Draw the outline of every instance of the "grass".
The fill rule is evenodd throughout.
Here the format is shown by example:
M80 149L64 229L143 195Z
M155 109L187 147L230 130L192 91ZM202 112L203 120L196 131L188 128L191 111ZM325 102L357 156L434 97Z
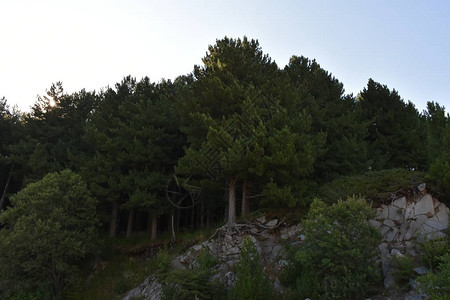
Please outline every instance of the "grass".
M122 237L118 237L106 240L102 256L106 266L96 274L92 274L92 269L86 270L82 276L83 277L80 284L68 291L65 297L72 300L103 300L121 299L125 293L138 286L150 274L157 271L159 267L156 255L151 257L147 257L133 256L132 254L137 249L155 244L165 249L164 253L169 254L171 258L184 252L190 247L209 238L215 232L215 228L193 231L189 231L178 233L176 243L170 243L171 237L169 233L162 233L155 242L152 243L148 233L138 233L128 238Z

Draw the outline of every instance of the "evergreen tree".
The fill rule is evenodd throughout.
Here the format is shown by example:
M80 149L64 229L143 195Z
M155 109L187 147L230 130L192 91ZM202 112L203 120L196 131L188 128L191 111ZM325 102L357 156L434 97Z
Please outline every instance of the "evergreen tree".
M313 180L317 182L326 182L340 176L356 174L367 170L367 151L364 139L367 135L367 123L362 121L355 99L351 96L345 96L343 84L325 70L315 61L302 56L293 56L284 70L288 77L293 88L299 96L301 100L297 102L301 109L307 109L312 117L312 131L316 133L322 133L326 134L325 146L318 148L318 157L314 165Z
M132 233L137 210L143 210L148 212L149 218L158 217L166 210L165 189L169 176L178 157L181 140L176 123L170 116L173 109L170 94L171 82L163 82L157 86L145 78L138 82L129 76L117 84L115 90L110 89L105 92L98 108L87 125L86 134L86 140L91 149L92 156L88 158L82 173L90 185L93 192L105 205L111 209L110 228L110 236L116 235L119 210L121 208L128 210L128 218L127 235Z
M179 163L178 172L186 174L209 174L218 180L224 180L228 197L228 225L234 225L236 210L236 191L240 183L245 187L253 181L257 181L267 198L280 200L288 194L290 200L296 192L301 190L292 187L303 183L305 175L311 173L315 155L314 148L320 139L309 134L310 119L307 113L289 105L297 99L288 87L288 83L268 56L263 54L257 41L245 38L236 40L225 38L209 48L209 52L203 60L204 66L195 68L194 73L193 92L185 102L183 107L189 107L190 124L184 128L190 144L185 156ZM246 188L243 188L244 210L246 205Z
M370 161L370 169L375 170L394 168L403 168L417 170L425 169L425 149L424 145L425 133L421 120L417 111L411 102L404 103L396 90L390 91L386 85L382 85L370 79L367 86L358 96L358 99L364 119L370 121L369 130L369 134L366 140L368 144L368 153Z

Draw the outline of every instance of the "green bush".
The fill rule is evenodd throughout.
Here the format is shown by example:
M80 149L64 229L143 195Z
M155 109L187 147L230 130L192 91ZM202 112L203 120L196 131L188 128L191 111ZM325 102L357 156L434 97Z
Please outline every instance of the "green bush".
M402 257L394 256L393 261L393 267L396 269L393 273L397 287L401 290L406 291L409 289L409 280L414 277L414 273L413 269L415 266L412 257L408 256Z
M450 246L449 244L450 240L447 235L447 237L438 239L431 239L423 242L420 248L422 253L421 257L424 264L432 271L438 267L441 262L441 257L447 253L450 253Z
M173 299L181 300L200 299L226 299L226 293L223 287L219 282L211 280L212 273L212 269L216 263L212 255L206 250L202 250L199 254L195 265L192 270L181 269L169 271L165 273L160 270L158 278L163 287L162 292L162 299L172 300Z
M246 237L243 242L241 253L241 256L237 265L236 276L236 283L230 291L229 298L235 300L243 300L272 299L274 296L274 291L271 283L265 274L263 265L253 241L248 237Z
M378 195L389 194L400 189L415 186L424 181L425 174L424 173L402 169L392 169L390 170L385 170L372 172L368 172L362 175L354 176L350 176L339 178L323 186L319 189L318 196L327 203L334 203L339 199L343 199L355 195L359 195L363 197L371 198Z
M334 299L363 298L371 293L371 288L379 283L379 271L375 261L377 246L381 241L380 232L368 224L367 220L375 215L373 211L362 199L350 198L346 201L339 201L330 207L320 200L315 199L304 222L301 233L306 236L299 249L296 253L294 265L298 264L297 268L299 272L294 278L290 278L291 286L289 287L299 298Z
M450 253L448 253L443 256L439 257L441 262L438 266L436 272L431 272L425 275L421 276L417 279L421 291L431 296L431 299L450 299Z

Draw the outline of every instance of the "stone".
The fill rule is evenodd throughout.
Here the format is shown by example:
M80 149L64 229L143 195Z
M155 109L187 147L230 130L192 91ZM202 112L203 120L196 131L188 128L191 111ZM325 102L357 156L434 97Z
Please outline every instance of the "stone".
M444 223L439 221L439 219L435 216L432 218L430 218L424 222L424 225L427 225L431 227L437 231L443 230L447 229L448 225L448 223Z
M388 248L388 244L386 243L381 243L378 247L379 250L382 256L386 256L389 252Z
M406 207L404 213L404 220L414 219L413 218L415 217L414 208L414 204L416 203L408 203Z
M275 227L278 223L278 219L274 219L266 223L266 226L269 227Z
M416 203L414 207L414 211L416 216L421 215L427 215L431 214L434 215L434 204L432 196L430 194L426 194Z
M303 241L307 238L306 237L304 234L301 234L299 237L300 240Z
M414 219L417 224L421 225L429 218L425 215L419 215L414 218L416 219Z
M265 216L262 216L260 217L255 220L259 222L259 223L263 224L267 221L266 220Z
M383 224L389 227L394 227L396 226L394 222L390 219L385 219L387 220L384 220Z
M393 275L389 272L388 272L385 277L384 280L384 286L387 290L388 289L394 286L395 284L395 279Z
M380 228L380 232L383 237L392 227L386 226L387 225L382 225Z
M392 205L396 207L404 210L406 207L406 198L404 197L397 199L392 202Z
M382 205L382 209L381 211L376 219L379 220L386 219L388 216L388 207L386 205Z
M412 270L415 271L418 275L422 275L428 273L428 268L424 266L419 266L421 267L417 267Z
M388 219L393 220L391 221L402 222L403 220L403 209L398 208L392 205L388 206Z
M405 223L402 223L399 231L398 240L400 241L404 240L406 234L408 230L409 226L408 222L403 222Z
M369 224L374 227L377 228L381 227L382 223L378 221L372 219L368 221Z
M438 208L439 208L439 210L435 215L436 217L439 221L440 222L444 224L448 227L449 219L449 208L445 207L441 208L441 203Z
M394 256L399 257L404 257L405 255L399 250L395 248L391 250L391 254Z
M155 275L150 275L137 287L126 294L121 300L141 299L152 300L157 300L161 298L162 289L162 285L157 282Z
M417 190L420 192L423 192L426 188L426 183L422 183L417 186Z
M435 232L437 231L432 227L424 223L424 225L423 223L420 230L420 234L424 236Z
M396 238L398 231L399 230L395 227L391 228L383 237L383 239L388 242L390 242L392 241Z
M428 234L424 236L425 238L424 240L423 238L419 241L428 240L439 239L447 237L446 236L446 234L440 231L435 231L433 232Z

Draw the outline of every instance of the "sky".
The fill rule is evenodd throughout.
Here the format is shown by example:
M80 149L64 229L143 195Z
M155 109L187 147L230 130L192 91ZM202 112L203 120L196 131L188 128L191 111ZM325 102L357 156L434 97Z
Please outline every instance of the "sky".
M161 1L145 0L56 0L0 0L0 98L5 96L10 106L16 105L24 112L29 111L39 95L44 95L53 82L62 81L66 93L74 93L82 89L98 91L121 81L125 76L130 75L139 79L147 75L151 81L158 82L163 78L170 79L193 72L194 65L201 65L209 45L224 37L258 39L263 52L267 54L283 69L292 55L303 56L313 59L344 84L346 93L357 95L367 84L369 78L398 91L403 100L413 102L420 111L425 110L427 101L436 101L450 110L450 0L383 0L373 1L269 0L167 0Z

